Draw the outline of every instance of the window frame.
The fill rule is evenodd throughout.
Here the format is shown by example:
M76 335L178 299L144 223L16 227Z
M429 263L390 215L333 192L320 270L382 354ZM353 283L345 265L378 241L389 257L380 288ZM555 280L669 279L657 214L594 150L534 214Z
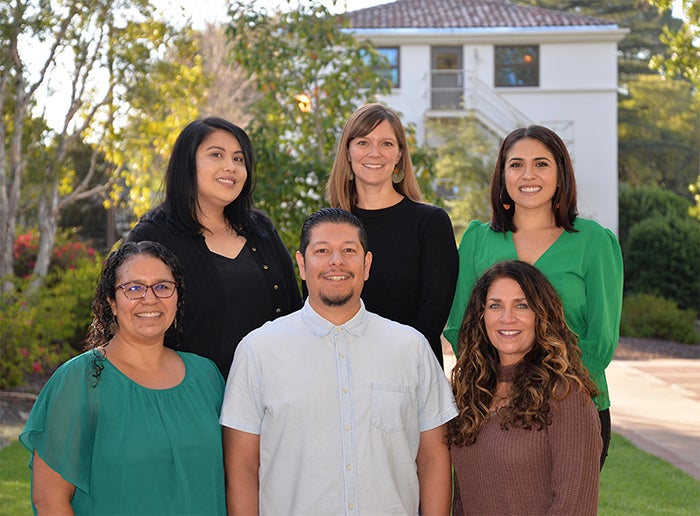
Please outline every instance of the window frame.
M386 57L389 63L389 68L385 70L379 70L380 73L388 72L388 78L392 84L392 89L400 88L401 57L400 46L379 46L374 49L380 53L385 57ZM396 55L395 64L393 63L391 58L384 51L395 51ZM394 77L397 79L394 81Z
M522 44L518 45L494 45L494 87L501 88L509 88L540 87L540 45L536 44ZM524 60L529 53L533 61L520 63L515 60L511 62L506 62L505 56L501 54L504 50L519 51L523 52L522 59ZM514 78L510 80L504 80L504 71L508 71L509 69Z

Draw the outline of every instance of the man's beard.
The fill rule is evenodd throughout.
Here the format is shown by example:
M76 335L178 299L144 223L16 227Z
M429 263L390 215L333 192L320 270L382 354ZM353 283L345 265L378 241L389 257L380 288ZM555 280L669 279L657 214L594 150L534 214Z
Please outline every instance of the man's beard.
M341 296L339 295L332 297L327 296L322 293L320 295L320 299L322 303L329 307L342 306L346 304L352 299L354 295L354 291L350 291L349 293Z

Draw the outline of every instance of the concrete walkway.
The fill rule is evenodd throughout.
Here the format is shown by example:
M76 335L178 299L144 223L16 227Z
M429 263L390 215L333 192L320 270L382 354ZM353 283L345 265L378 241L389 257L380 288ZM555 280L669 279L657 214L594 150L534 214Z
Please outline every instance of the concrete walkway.
M700 481L700 359L654 359L649 360L613 360L606 371L611 399L611 415L613 431L625 437L638 447L676 466ZM455 357L448 343L443 341L444 366L448 375L455 363ZM609 456L607 460L615 460Z
M614 431L624 436L638 447L665 460L700 480L700 359L654 359L641 361L613 360L606 371L611 398L611 417Z

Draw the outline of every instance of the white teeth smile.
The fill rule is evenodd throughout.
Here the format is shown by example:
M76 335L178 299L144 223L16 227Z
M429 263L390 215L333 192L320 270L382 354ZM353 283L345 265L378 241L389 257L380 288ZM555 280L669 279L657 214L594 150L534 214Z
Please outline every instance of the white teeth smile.
M137 317L146 318L156 318L161 316L161 313L159 312L150 312L148 313L142 313L136 314Z
M518 330L500 330L499 333L506 336L511 336L519 334L521 332Z
M380 169L384 167L384 165L378 164L365 164L363 165L367 168L376 169Z
M220 178L216 181L223 183L231 185L235 185L236 183L236 181L232 179Z
M521 192L528 193L533 193L537 192L541 190L541 187L537 186L532 186L528 187L521 187L520 190Z
M345 280L349 278L349 276L326 276L325 279L332 281L340 281Z

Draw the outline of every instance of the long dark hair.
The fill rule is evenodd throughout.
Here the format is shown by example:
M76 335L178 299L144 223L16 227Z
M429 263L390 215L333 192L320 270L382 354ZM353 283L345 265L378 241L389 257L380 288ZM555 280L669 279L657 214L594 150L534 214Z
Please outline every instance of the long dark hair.
M201 233L204 228L197 218L198 211L196 153L203 141L216 130L223 130L232 135L240 144L247 172L246 180L239 196L224 208L224 216L231 227L244 236L256 235L265 236L270 230L271 224L268 218L259 211L254 209L253 197L256 181L256 163L251 140L242 128L222 118L216 117L209 117L191 122L180 133L174 145L167 168L165 180L165 202L144 217L167 223L173 230L195 235Z
M103 265L93 301L91 306L93 317L86 340L85 349L94 351L94 365L95 369L93 376L97 380L102 369L102 354L96 349L101 346L107 346L109 342L114 336L118 328L117 321L113 313L110 301L115 301L116 291L116 280L120 267L131 258L141 255L147 255L160 259L170 270L177 285L177 305L175 319L164 335L164 343L170 347L178 347L183 327L185 284L184 275L179 261L173 252L161 244L150 241L125 243L110 254Z
M532 349L515 365L512 393L507 410L502 412L501 424L502 428L517 427L528 429L540 428L551 423L550 405L549 400L553 397L560 399L581 388L593 396L598 392L582 362L577 337L569 328L565 321L563 307L557 292L541 271L526 262L514 260L497 263L488 269L476 283L469 300L458 337L458 359L451 373L452 385L459 413L448 425L448 441L458 446L465 446L473 443L487 419L498 381L499 359L498 352L489 340L484 321L484 315L488 290L495 280L508 277L519 284L535 317L535 337Z
M505 174L504 170L508 154L513 145L519 141L527 138L539 141L552 153L557 167L557 187L552 202L552 210L554 214L556 225L570 232L575 232L573 224L578 214L576 184L572 161L566 146L559 136L549 128L538 125L533 125L517 129L508 134L501 144L491 181L491 196L492 216L490 226L496 232L518 231L513 222L515 206L506 189ZM507 210L503 204L510 205Z

